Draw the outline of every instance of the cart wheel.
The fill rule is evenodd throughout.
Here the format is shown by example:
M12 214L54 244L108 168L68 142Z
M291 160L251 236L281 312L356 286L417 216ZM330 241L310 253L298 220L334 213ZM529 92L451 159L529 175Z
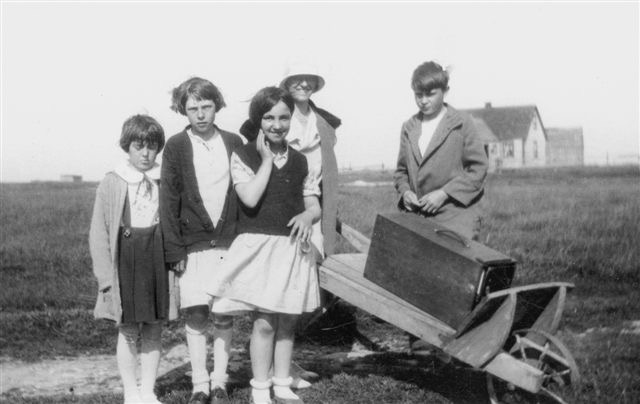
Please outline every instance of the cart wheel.
M487 387L489 398L491 404L567 404L560 396L544 387L537 393L531 393L518 388L510 383L494 377L487 372Z
M556 386L564 386L579 383L580 377L576 362L567 348L559 339L545 331L534 329L524 329L513 332L512 337L516 340L508 353L514 357L521 360L542 371L543 375L541 390L536 394L525 392L508 383L502 382L488 374L487 383L491 404L506 403L530 402L539 403L565 403L552 389Z

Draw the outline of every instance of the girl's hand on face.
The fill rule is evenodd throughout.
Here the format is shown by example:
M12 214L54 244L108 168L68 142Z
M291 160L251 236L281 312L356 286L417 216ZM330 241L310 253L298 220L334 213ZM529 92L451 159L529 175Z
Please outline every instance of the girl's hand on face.
M312 233L312 229L313 217L306 211L293 217L287 225L287 227L291 227L290 237L294 237L303 242L309 242Z
M263 161L272 161L274 157L274 154L271 150L266 140L266 137L262 129L259 132L256 142L256 148L261 157Z

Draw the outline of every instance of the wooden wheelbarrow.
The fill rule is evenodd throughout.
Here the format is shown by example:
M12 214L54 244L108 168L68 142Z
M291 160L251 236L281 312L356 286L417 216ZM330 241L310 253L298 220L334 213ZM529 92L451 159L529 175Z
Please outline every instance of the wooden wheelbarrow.
M396 260L404 261L416 253L411 248L411 234L405 235L402 220L416 221L417 216L401 217L393 215L379 215L374 228L373 242L344 223L338 223L338 232L360 252L328 256L319 268L321 287L353 305L424 340L472 368L486 372L490 403L499 403L496 384L503 383L509 391L523 390L532 394L550 397L558 402L564 402L550 388L553 384L566 385L579 382L579 373L574 359L563 343L554 336L558 329L565 302L567 291L573 288L573 284L561 282L542 283L518 287L490 290L483 284L484 289L476 290L472 305L464 315L450 316L447 308L456 306L453 300L460 301L453 288L448 289L450 299L431 290L451 272L447 270L439 272L430 284L420 283L427 297L432 296L441 301L420 303L437 309L440 315L436 316L402 298L403 291L392 293L387 285L379 285L367 278L367 271L371 265L369 249L378 248L376 238L385 238L378 233L392 231L380 221L400 219L400 231L393 234L398 240L402 257L383 258L392 264ZM462 290L478 289L477 285L466 285ZM440 289L448 287L445 280ZM448 241L436 239L444 244Z

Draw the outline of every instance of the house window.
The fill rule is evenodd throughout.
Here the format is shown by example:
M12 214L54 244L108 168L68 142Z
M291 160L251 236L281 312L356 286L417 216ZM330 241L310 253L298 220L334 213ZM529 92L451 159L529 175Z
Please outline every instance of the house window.
M514 157L514 146L513 141L508 141L510 142L505 142L503 145L503 156L506 158L510 158Z
M532 126L533 130L537 130L537 121L535 118L532 123Z
M538 158L538 145L537 141L533 141L533 158L536 159Z
M490 155L498 155L498 144L496 143L491 143L490 148Z

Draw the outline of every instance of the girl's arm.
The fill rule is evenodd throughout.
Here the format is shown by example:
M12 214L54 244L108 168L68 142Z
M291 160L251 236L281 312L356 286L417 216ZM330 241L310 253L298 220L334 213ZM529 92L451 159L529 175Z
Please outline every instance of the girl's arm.
M97 190L89 233L89 244L94 274L97 279L99 290L104 291L111 287L113 282L113 264L111 254L108 217L107 204L109 189L106 178L100 184Z
M321 215L321 209L318 197L316 195L304 196L305 211L293 217L290 221L287 226L292 228L291 229L290 237L295 237L301 240L308 242L310 239L312 232L312 225L320 219Z
M260 130L256 143L256 148L262 159L262 161L258 171L252 179L246 182L239 183L235 185L236 192L243 204L250 208L255 208L263 195L269 180L272 168L274 156L267 144L265 142L265 134Z

